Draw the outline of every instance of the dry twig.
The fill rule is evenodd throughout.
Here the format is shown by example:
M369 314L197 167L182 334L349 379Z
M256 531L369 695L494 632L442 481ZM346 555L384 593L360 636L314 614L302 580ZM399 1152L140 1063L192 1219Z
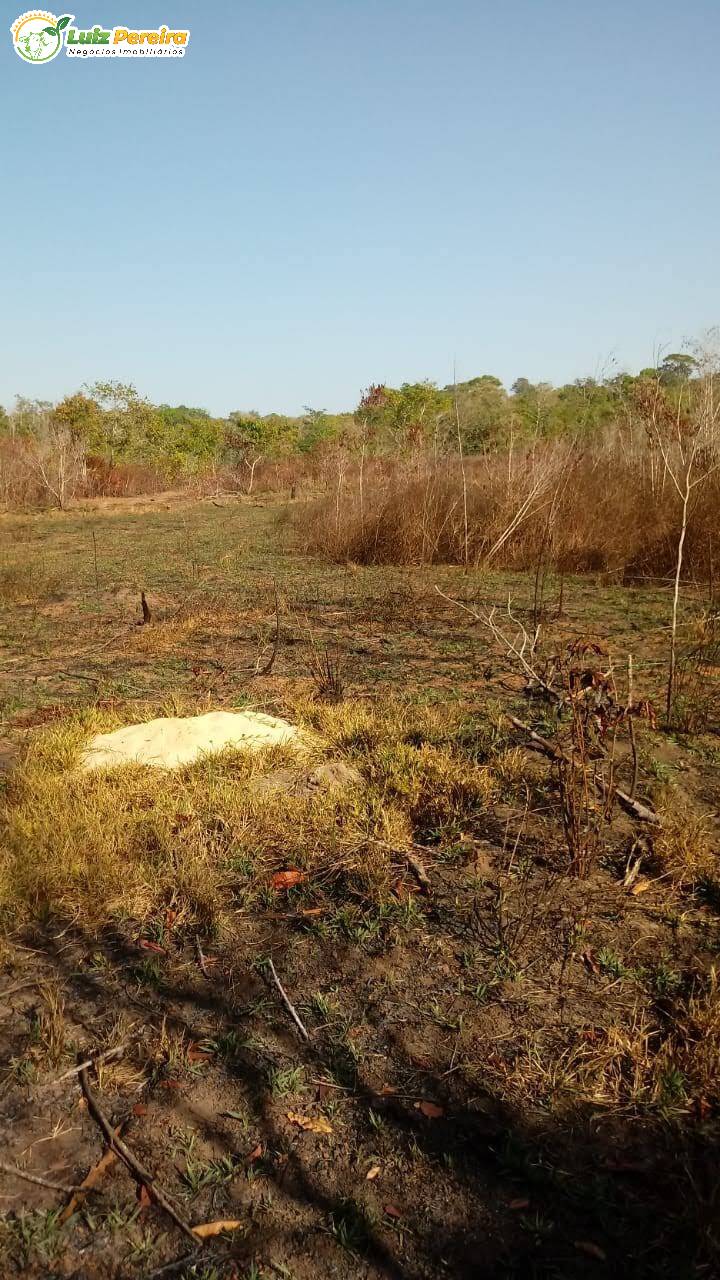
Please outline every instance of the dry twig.
M79 1192L82 1187L72 1184L62 1184L35 1174L30 1173L0 1159L0 1171L9 1174L27 1182L53 1190L71 1194Z
M509 722L526 735L534 747L553 760L567 762L569 758L563 752L547 739L538 734L513 715L506 715ZM638 819L659 826L660 819L654 810L635 799L619 788L615 788L614 793L619 803L625 810ZM593 778L593 782L604 795L608 786L599 775Z
M105 1062L124 1053L128 1047L128 1043L123 1043L84 1060L84 1061L70 1069L53 1081L47 1083L43 1088L51 1088L77 1075L84 1069L95 1066L100 1063Z
M121 1137L117 1135L98 1103L90 1087L86 1066L82 1066L79 1071L79 1079L88 1107L89 1112L102 1131L110 1148L114 1150L132 1174L141 1185L145 1185L154 1200L167 1214L181 1231L195 1244L197 1239L190 1226L175 1208L165 1193L152 1176L143 1166Z
M268 958L267 965L277 989L288 1012L295 1023L302 1037L305 1041L309 1041L310 1037L308 1032L286 993L279 979L273 963L272 958Z

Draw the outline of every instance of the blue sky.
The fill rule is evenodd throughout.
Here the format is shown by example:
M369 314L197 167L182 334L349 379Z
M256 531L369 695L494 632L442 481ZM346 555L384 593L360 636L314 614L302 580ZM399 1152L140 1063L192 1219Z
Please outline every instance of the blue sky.
M151 399L202 405L213 411L352 407L365 384L429 378L445 383L490 371L509 384L519 375L558 382L618 366L637 368L720 320L718 58L720 11L717 1L588 0L252 0L207 4L75 0L77 26L191 27L185 59L113 61L58 58L43 68L27 66L15 55L7 29L1 57L3 267L0 315L0 403L10 404L16 393L54 400L95 378L131 380Z

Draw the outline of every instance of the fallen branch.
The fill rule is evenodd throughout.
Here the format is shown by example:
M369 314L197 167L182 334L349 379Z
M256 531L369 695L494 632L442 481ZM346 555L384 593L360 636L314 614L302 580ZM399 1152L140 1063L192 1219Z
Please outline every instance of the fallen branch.
M197 1239L190 1226L175 1208L162 1189L140 1162L121 1137L117 1135L98 1103L90 1087L86 1066L81 1066L78 1074L83 1093L87 1102L89 1112L104 1134L109 1148L116 1153L139 1183L147 1188L153 1199L166 1213L183 1233L196 1244Z
M550 741L537 733L514 716L507 714L507 720L527 736L534 747L553 760L571 763L570 758ZM654 810L635 799L619 788L615 788L614 793L620 805L628 812L639 820L656 825L660 825L660 819ZM601 777L597 776L592 779L594 784L603 795L607 794L608 787Z
M73 1184L63 1184L23 1170L0 1159L0 1171L9 1174L27 1182L67 1194L73 1194L78 1192L83 1188Z
M309 1041L310 1037L308 1032L286 993L279 979L273 963L272 958L268 958L267 965L282 1000L288 1012L295 1023L302 1037L305 1041Z
M80 672L72 672L61 669L56 669L55 674L62 677L73 680L80 680L98 685L101 681L102 677L86 675Z
M171 1276L180 1272L185 1273L194 1263L199 1261L201 1257L201 1250L197 1249L196 1251L164 1265L149 1274L149 1280L159 1280L163 1277ZM233 1256L229 1253L213 1253L213 1264L228 1260Z

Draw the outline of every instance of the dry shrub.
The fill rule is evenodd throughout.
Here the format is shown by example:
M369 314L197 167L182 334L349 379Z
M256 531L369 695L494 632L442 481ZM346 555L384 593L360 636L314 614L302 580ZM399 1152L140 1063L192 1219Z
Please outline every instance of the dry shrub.
M666 1063L680 1073L682 1088L688 1097L717 1105L720 1101L720 990L716 968L712 968L709 975L702 983L698 982L690 996L677 1007L673 1031L665 1047L664 1056Z
M46 981L38 988L41 1002L36 1018L35 1032L36 1038L36 1057L48 1066L57 1067L63 1056L65 1048L66 1034L65 1004L60 987L54 981Z
M720 727L720 615L709 610L701 614L688 629L690 633L685 643L680 644L676 664L671 696L670 725L683 733L700 733L716 730Z
M720 990L715 969L705 978L695 980L690 995L676 999L658 1022L649 1012L637 1010L625 1025L615 1023L557 1032L547 1040L530 1033L511 1067L497 1073L496 1085L506 1097L527 1102L529 1098L574 1106L589 1104L602 1107L619 1106L668 1115L685 1113L692 1104L716 1106L720 1099Z
M113 497L136 496L161 492L167 489L173 478L166 469L144 463L117 462L113 463L98 457L92 456L87 459L86 478L84 490L85 496L98 497Z
M0 501L4 507L10 508L31 506L40 502L42 495L42 489L29 464L27 444L24 440L16 438L0 439Z
M338 645L332 646L326 645L320 652L313 644L308 660L308 670L315 686L317 697L330 701L339 702L343 699L345 687L345 674L346 657Z
M707 879L716 879L720 870L720 852L712 836L709 819L692 811L687 804L668 795L659 810L661 827L653 842L654 854L662 868L678 886L691 887Z
M444 748L425 743L419 746L403 742L380 745L368 763L368 774L375 785L407 811L415 828L424 836L444 824L461 821L477 810L485 808L497 794L497 779L489 767L480 768Z
M303 455L276 459L263 459L257 463L251 473L250 466L221 464L205 468L194 477L194 485L202 494L245 494L272 493L295 497L307 489L317 489L319 485L318 479L319 465L317 461Z
M357 468L349 465L326 477L326 495L296 510L293 519L300 542L306 551L321 552L336 560L374 564L482 563L487 561L500 568L537 569L541 558L559 572L603 571L634 579L670 576L674 570L680 515L677 494L658 472L658 464L644 444L629 445L619 434L611 433L582 449L565 441L542 441L510 455L499 452L466 460L468 535L465 539L462 471L456 459L418 456L405 461L367 463L361 492ZM694 578L711 578L720 518L720 471L697 490L685 551L685 573Z
M131 496L159 492L167 488L171 478L171 470L144 463L111 463L99 457L85 456L83 447L66 432L56 429L45 438L19 437L0 440L0 503L8 508L53 506L63 508L73 499L80 497Z

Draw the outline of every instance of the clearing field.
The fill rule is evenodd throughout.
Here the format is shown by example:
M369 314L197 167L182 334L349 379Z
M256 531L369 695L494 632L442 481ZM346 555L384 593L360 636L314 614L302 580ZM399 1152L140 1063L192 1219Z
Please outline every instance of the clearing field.
M587 575L545 584L541 602L532 576L437 568L341 567L299 555L279 503L162 499L0 519L2 843L0 969L0 1275L36 1277L373 1278L580 1276L711 1277L720 1274L717 1165L720 1097L720 993L715 974L720 942L720 678L708 660L692 674L686 732L663 729L670 593L666 585L629 585ZM282 746L252 757L229 752L174 771L79 772L78 755L92 734L160 716L219 710L260 710L312 731L315 743L303 766ZM98 1166L105 1149L96 1103L143 1168L107 1156L85 1195L70 1192ZM685 590L682 627L699 646L715 622L699 590ZM546 756L530 729L555 751L573 728L585 735L581 760ZM516 651L542 621L538 647ZM205 1240L188 1228L226 1223ZM89 1073L72 1068L104 1053Z

